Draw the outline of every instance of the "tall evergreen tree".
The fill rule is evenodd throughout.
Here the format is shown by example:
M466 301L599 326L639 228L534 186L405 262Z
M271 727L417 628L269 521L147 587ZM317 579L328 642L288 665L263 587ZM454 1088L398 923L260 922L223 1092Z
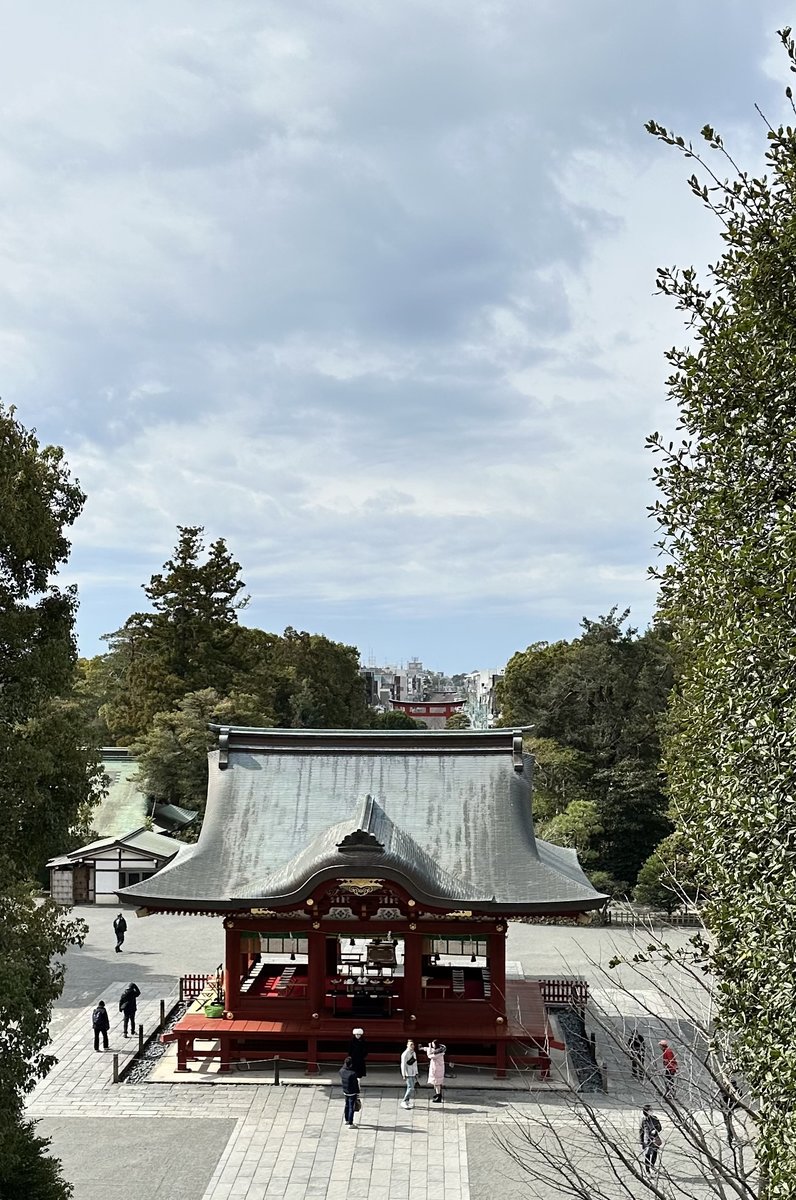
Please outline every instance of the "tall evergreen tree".
M153 607L153 612L132 614L121 629L108 636L108 694L99 714L117 741L128 741L146 733L156 713L170 710L178 700L189 693L210 687L225 695L241 667L241 630L236 614L247 604L239 563L232 558L222 537L214 541L205 553L202 526L180 527L174 555L165 563L162 572L153 575L144 590Z
M670 351L669 394L679 412L678 444L654 434L650 441L660 460L656 473L661 495L655 507L668 564L661 573L663 609L675 632L683 671L673 702L666 755L673 810L711 897L706 913L713 937L712 965L720 976L719 1021L734 1039L740 1063L760 1103L760 1152L767 1200L796 1196L796 1013L792 970L796 955L796 685L796 280L796 128L766 125L766 174L758 177L737 167L714 128L703 127L703 151L651 121L648 132L682 151L707 179L691 176L691 190L717 219L725 248L702 284L692 268L659 270L659 286L686 315L691 345ZM780 32L791 72L796 71L796 48L789 28ZM790 86L785 93L792 112L796 112Z
M81 926L49 903L38 905L32 882L50 856L62 849L83 816L87 818L99 774L97 763L84 747L79 710L69 699L76 658L73 630L76 595L72 589L61 590L51 582L52 575L68 556L69 543L64 533L80 513L85 498L76 482L71 479L60 449L40 445L34 433L25 429L11 410L0 405L0 754L0 792L3 798L3 819L0 825L0 1106L0 1196L26 1196L33 1200L61 1200L72 1192L23 1113L24 1098L52 1063L45 1052L52 1004L62 990L62 970L53 957L81 938Z
M540 804L536 808L540 834L577 846L591 867L607 873L624 886L632 885L643 862L671 828L660 773L660 723L672 684L672 659L667 628L661 625L640 635L626 624L629 613L615 610L595 621L583 619L581 636L571 642L536 643L509 661L501 687L502 723L533 725L530 748L536 757Z

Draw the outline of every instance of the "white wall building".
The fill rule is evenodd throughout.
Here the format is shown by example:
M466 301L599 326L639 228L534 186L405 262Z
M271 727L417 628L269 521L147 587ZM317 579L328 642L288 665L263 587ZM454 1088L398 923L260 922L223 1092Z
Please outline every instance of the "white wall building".
M117 904L116 891L150 877L175 855L181 844L162 834L144 828L120 838L105 838L48 861L51 897L55 902L65 904Z

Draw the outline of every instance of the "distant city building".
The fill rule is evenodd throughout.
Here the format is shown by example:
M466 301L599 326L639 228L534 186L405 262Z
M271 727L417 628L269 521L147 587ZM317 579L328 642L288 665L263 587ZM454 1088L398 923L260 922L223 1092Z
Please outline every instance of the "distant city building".
M413 658L400 667L370 665L361 669L368 704L378 711L399 710L435 729L443 728L449 716L459 712L466 713L473 729L489 729L495 724L500 714L497 685L503 677L502 669L479 670L454 676L453 680L443 674L427 669L419 658Z
M365 684L367 701L372 707L382 711L389 711L393 706L393 701L420 702L425 698L428 673L419 659L410 659L406 667L382 666L369 665L361 671Z
M465 711L470 718L473 728L490 728L499 716L499 706L496 686L503 677L503 670L481 670L469 673L464 680L466 699Z

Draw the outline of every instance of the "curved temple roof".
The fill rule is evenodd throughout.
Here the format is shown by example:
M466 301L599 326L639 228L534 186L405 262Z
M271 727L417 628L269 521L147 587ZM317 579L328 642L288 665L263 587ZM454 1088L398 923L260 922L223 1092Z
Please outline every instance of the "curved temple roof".
M401 884L419 903L441 908L468 906L482 911L531 912L583 911L601 906L606 899L592 887L581 870L574 852L535 839L531 809L531 759L522 754L521 731L462 732L277 730L213 727L219 735L219 750L210 754L207 810L198 843L185 847L155 876L118 893L126 902L195 911L300 905L320 883L337 878L375 876Z

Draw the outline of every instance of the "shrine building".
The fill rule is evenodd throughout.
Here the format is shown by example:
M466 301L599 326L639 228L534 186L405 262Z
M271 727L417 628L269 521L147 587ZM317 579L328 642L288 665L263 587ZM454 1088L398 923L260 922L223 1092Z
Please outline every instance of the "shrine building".
M365 1028L372 1062L395 1061L409 1036L422 1046L435 1036L447 1044L449 1058L486 1067L501 1076L518 1055L545 1071L549 1045L543 990L537 981L506 977L506 935L509 922L579 918L607 902L582 873L574 851L535 839L531 803L532 758L523 752L521 731L355 731L260 729L213 726L219 748L210 753L207 809L198 843L184 846L157 874L117 893L142 916L156 912L205 915L224 920L225 954L218 1020L202 1011L187 1013L166 1037L177 1042L179 1071L200 1058L218 1058L221 1070L279 1055L317 1072L319 1062L341 1062L355 1025Z

